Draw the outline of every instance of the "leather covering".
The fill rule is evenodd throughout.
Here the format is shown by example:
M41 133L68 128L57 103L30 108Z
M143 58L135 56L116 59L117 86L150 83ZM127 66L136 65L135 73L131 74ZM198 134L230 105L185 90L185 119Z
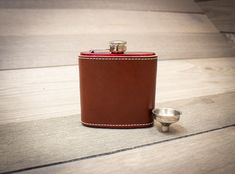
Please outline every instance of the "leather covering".
M117 54L103 53L99 54L95 53L89 53L83 52L79 57L80 86L81 114L81 121L83 125L91 127L116 128L138 128L149 127L153 125L152 110L155 105L155 92L156 80L157 56L153 53L133 53Z

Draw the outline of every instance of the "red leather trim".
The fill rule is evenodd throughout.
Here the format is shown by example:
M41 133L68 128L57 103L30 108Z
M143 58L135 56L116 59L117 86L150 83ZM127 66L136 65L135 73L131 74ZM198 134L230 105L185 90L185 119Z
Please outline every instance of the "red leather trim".
M99 57L95 56L97 57L87 56L79 56L79 59L92 60L113 60L122 61L127 60L125 61L130 60L157 60L157 56L142 57L138 56L121 57L117 57L105 56Z
M115 54L107 52L108 53L96 53L86 52L82 52L81 51L80 56L99 57L130 57L134 56L135 58L135 56L142 57L156 56L157 55L153 52L127 52L123 54Z

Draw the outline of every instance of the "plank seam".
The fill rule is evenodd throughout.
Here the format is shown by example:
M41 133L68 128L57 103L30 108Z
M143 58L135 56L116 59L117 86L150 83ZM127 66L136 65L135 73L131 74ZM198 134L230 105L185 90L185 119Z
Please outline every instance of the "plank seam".
M76 66L79 64L77 63L78 64L74 64L60 65L54 65L44 66L34 67L30 67L14 68L10 68L0 69L0 73L2 71L7 71L22 70L36 69L47 68L65 67L70 66ZM179 60L179 61L184 60L193 60L208 59L213 59L228 58L235 58L234 56L226 57L202 57L186 58L167 58L161 59L161 58L159 59L158 57L158 61L164 61Z
M152 142L153 143L144 144L132 147L121 149L104 153L87 156L79 158L77 158L69 160L56 162L47 164L30 167L14 170L0 173L1 174L10 174L27 171L41 168L53 166L63 164L70 163L83 160L99 157L110 155L118 153L127 151L141 148L163 143L185 138L194 136L220 130L235 126L235 124L230 124L232 125L228 125L217 128L212 129L199 132L186 135L177 137L164 140L160 141Z
M105 10L122 11L139 12L162 12L171 13L188 14L205 14L205 13L200 7L198 8L202 11L197 10L199 11L186 11L188 10L184 11L170 10L148 10L132 9L123 9L107 8L109 9L105 8L98 8L93 10ZM35 10L39 9L44 10L56 10L54 9L59 10L57 9L62 10L82 10L79 8L26 8L22 7L24 8L12 7L8 7L8 8L0 6L0 9L9 10L20 10L18 9L27 10ZM86 10L89 8L85 8Z
M231 31L220 31L220 33L227 34L235 34L235 32Z

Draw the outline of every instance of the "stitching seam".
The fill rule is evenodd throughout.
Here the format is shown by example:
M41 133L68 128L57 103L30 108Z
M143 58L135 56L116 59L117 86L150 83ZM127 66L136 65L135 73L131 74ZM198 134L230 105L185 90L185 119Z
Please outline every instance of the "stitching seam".
M153 122L147 123L131 124L103 124L89 123L81 121L81 123L89 125L98 126L111 126L115 127L122 126L140 126L149 125L153 124Z
M116 60L120 61L129 60L156 60L157 58L158 57L150 58L93 58L91 57L87 58L83 57L79 57L79 59L95 60Z

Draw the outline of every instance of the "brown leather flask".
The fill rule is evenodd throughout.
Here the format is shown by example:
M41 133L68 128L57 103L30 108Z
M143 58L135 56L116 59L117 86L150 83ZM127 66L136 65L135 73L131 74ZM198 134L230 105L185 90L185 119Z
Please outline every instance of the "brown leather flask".
M154 108L155 104L156 71L157 69L157 55L152 52L126 52L126 42L114 41L110 43L110 49L105 51L93 50L86 52L81 52L79 58L80 86L81 114L81 121L83 125L91 127L114 128L140 128L149 127L153 125L152 109Z

